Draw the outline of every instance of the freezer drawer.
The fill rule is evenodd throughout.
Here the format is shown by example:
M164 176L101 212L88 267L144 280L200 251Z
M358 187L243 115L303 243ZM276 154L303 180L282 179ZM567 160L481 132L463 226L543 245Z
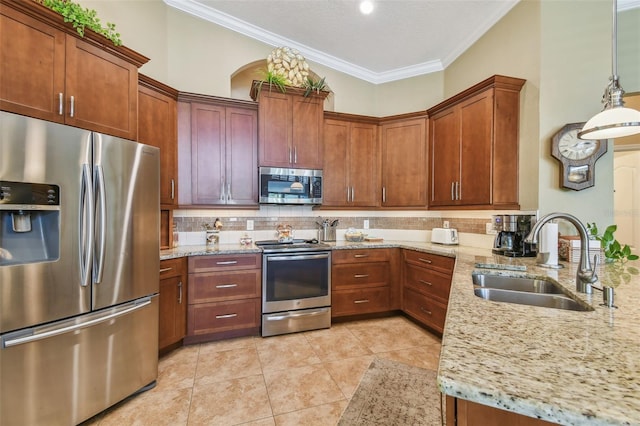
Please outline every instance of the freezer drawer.
M156 380L158 360L158 297L155 295L71 319L3 335L0 344L0 424L4 426L21 425L70 425L77 424L100 412Z

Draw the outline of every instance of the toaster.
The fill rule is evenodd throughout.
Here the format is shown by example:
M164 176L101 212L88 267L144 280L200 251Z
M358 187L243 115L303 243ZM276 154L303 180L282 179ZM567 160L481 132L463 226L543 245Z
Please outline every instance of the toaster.
M458 245L458 234L456 229L446 228L433 228L431 235L431 242L434 243L452 245Z

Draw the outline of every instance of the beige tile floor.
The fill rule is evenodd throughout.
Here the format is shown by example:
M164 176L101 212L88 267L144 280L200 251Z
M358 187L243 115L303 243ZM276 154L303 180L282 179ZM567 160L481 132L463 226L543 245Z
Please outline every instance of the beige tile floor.
M336 324L328 329L265 338L249 337L182 347L160 358L157 386L153 389L130 398L88 421L91 426L126 425L303 425L335 425L356 389L362 376L374 357L386 358L422 368L436 370L440 351L440 339L402 316Z

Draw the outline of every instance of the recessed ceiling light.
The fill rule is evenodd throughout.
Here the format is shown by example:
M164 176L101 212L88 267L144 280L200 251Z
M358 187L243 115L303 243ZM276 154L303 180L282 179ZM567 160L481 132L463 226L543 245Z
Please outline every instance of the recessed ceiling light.
M373 12L374 6L373 2L370 0L362 0L360 4L360 10L363 14L367 15Z

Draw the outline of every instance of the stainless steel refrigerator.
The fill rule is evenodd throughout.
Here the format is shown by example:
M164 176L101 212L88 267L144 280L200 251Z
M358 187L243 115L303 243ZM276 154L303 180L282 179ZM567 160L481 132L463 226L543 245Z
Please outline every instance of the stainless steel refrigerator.
M139 390L154 385L157 377L159 254L159 152L157 148L76 128L0 111L0 425L61 425L78 424Z

